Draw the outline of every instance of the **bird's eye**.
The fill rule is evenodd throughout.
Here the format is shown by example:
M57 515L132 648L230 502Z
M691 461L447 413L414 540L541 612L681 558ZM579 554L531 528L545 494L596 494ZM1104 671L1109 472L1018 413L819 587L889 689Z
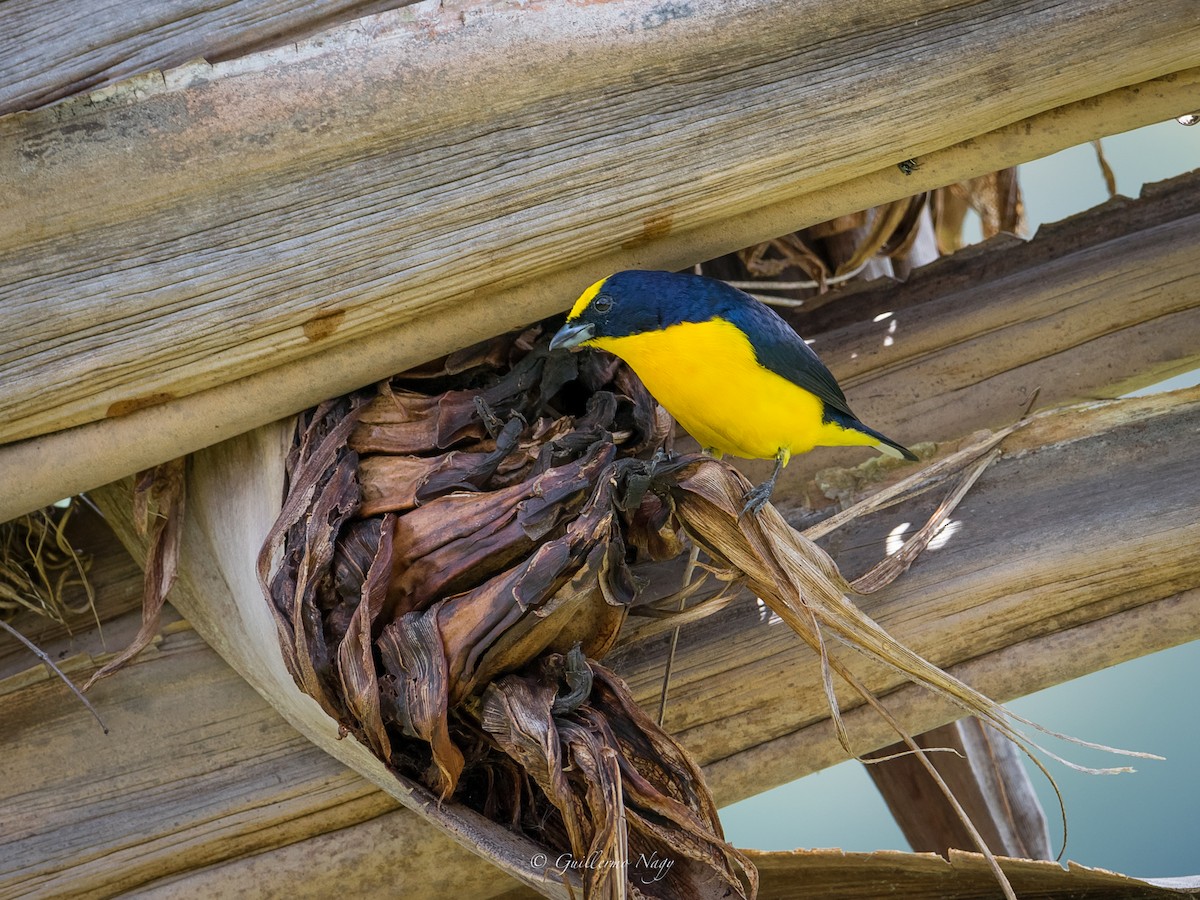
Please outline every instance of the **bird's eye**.
M592 305L597 312L604 313L608 312L612 307L613 303L612 299L606 296L601 296L596 298Z

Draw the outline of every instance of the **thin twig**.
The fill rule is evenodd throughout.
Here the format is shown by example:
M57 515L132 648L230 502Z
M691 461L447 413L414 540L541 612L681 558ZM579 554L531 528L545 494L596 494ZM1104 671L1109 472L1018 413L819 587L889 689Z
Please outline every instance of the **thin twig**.
M110 732L96 709L76 686L51 659L48 655L8 623L0 619L0 626L19 640L65 683L97 720L106 735Z
M670 682L680 629L677 624L672 631L660 697L660 705L657 724L661 727L664 725ZM683 612L687 596L686 591L695 569L699 553L699 545L693 541L687 565L681 580L681 594L678 611Z
M770 290L796 290L815 289L821 287L822 283L816 280L796 281L746 281L726 280L725 284L743 290L765 289ZM870 259L851 271L838 276L832 276L824 280L824 286L841 284L852 279L863 271L870 262Z
M985 470L1000 454L1000 449L995 447L961 475L957 484L921 529L896 552L886 557L865 574L852 582L853 589L860 594L869 594L891 583L910 566L945 525L951 514Z

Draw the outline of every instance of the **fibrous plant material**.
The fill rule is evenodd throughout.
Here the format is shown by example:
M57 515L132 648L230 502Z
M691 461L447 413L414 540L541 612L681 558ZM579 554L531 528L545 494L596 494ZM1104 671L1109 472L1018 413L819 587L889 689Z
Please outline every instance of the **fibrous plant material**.
M846 215L747 248L706 264L705 274L735 279L748 276L753 280L732 282L738 287L755 293L766 303L814 310L834 298L826 291L863 273L873 278L885 273L900 275L930 260L933 247L941 254L949 254L965 246L964 227L968 211L978 214L984 239L1003 232L1022 236L1026 230L1023 201L1015 168L1008 168ZM918 249L924 229L928 232L927 246ZM796 293L816 290L817 294L800 297ZM874 271L868 266L881 263Z
M167 595L177 576L184 518L186 458L181 457L139 473L134 486L134 512L135 526L140 534L148 539L148 551L144 569L142 619L141 626L129 645L93 674L83 687L85 691L98 681L120 670L152 642L157 633L162 609Z
M71 503L64 508L50 507L0 524L0 618L7 620L22 610L31 611L63 624L72 616L94 611L94 597L87 573L91 559L76 552L67 534L67 528L75 508ZM80 586L84 593L83 603L72 604L68 596L68 588Z
M95 595L87 574L92 559L75 551L67 534L67 525L76 507L72 502L62 506L50 507L0 524L0 627L20 642L75 693L107 733L108 729L100 715L71 680L45 652L9 622L18 613L27 610L67 626L71 617L90 612L99 630L100 626L95 607ZM82 588L84 603L74 604L68 599L71 587Z
M624 366L606 356L550 356L538 329L449 357L436 367L398 377L376 389L324 404L302 420L289 462L284 509L260 556L260 574L271 601L287 665L298 685L397 773L537 841L546 848L546 878L581 881L586 896L708 897L753 895L757 876L741 854L724 841L713 801L694 761L635 706L621 682L595 661L609 652L637 592L629 560L674 557L685 545L664 498L648 490L648 469L668 445L671 421Z

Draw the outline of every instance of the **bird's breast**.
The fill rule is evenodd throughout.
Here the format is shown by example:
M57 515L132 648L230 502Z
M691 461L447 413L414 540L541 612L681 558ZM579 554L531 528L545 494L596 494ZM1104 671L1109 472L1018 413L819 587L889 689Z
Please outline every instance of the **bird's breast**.
M705 447L745 458L773 458L781 447L795 454L810 451L828 427L823 421L824 405L818 397L760 365L748 336L726 320L716 319L700 323L680 323L661 330L614 338L604 336L589 343L622 357L634 370L657 400Z

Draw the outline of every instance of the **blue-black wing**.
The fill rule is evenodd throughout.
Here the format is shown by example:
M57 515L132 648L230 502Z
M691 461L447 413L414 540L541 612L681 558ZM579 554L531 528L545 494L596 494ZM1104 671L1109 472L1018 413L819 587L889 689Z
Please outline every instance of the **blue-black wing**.
M741 292L726 286L729 294L725 297L719 315L736 326L747 335L762 366L822 399L831 410L853 418L844 394L833 375L807 344L784 320L768 307Z

